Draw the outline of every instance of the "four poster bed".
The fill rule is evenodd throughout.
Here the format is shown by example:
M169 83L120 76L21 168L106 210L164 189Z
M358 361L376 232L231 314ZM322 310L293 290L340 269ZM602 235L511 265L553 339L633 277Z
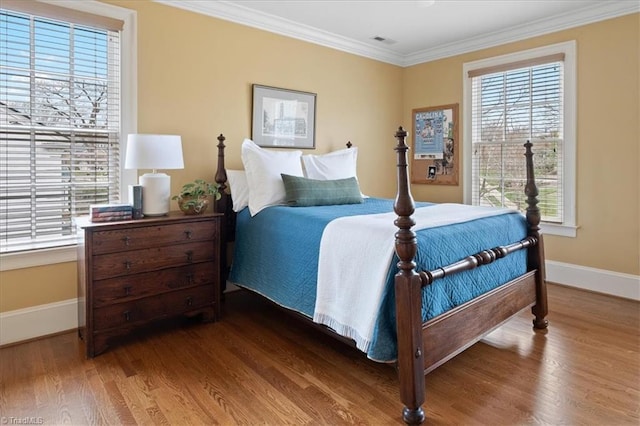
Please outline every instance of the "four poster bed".
M532 307L534 329L547 328L547 304L542 237L539 232L540 214L537 203L530 142L525 143L527 216L516 212L470 206L438 205L414 202L410 192L407 161L406 132L400 127L397 132L397 197L392 201L363 196L352 179L306 179L297 171L285 170L276 177L284 182L287 205L238 206L236 201L245 196L229 177L224 162L224 135L219 135L217 181L225 190L231 185L231 193L216 203L216 210L226 215L222 241L235 241L233 261L227 281L258 293L316 323L322 324L342 339L349 339L372 360L397 364L404 421L410 425L424 422L425 374L467 348L523 309ZM323 161L356 154L355 147L332 156L308 156L304 174L325 170ZM242 153L247 177L251 181L251 155L266 155L267 161L288 161L248 144ZM379 231L383 238L370 240L369 235ZM312 192L305 192L307 184L313 186ZM330 234L338 241L329 243ZM339 191L343 198L333 198ZM260 185L268 186L264 177Z

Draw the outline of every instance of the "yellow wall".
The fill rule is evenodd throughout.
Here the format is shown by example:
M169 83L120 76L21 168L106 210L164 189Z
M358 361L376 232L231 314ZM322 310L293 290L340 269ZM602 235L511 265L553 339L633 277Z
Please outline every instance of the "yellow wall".
M77 277L76 262L67 262L52 265L5 271L0 273L0 313L13 310L71 299L77 297Z
M403 121L409 124L412 119L411 110L415 108L455 103L459 103L462 112L463 98L462 66L467 62L576 39L578 67L577 102L577 222L579 226L576 238L545 235L546 259L635 275L640 274L640 189L639 163L640 71L639 66L640 14L633 14L523 41L410 67L403 71ZM463 186L413 185L412 190L416 199L440 202L461 202Z
M574 38L578 40L579 75L578 184L578 220L581 227L577 239L547 237L547 252L550 259L638 275L638 14L523 42L404 69L353 55L151 2L130 0L108 2L138 11L138 132L176 133L182 135L186 169L171 172L173 193L177 192L182 183L198 177L213 179L217 159L216 136L223 132L227 138L227 167L240 168L240 142L251 134L251 83L317 93L316 153L342 148L348 139L360 148L358 174L364 193L391 198L395 193L394 131L400 125L411 128L411 108L462 102L462 62ZM75 262L0 273L0 312L69 299L76 296ZM460 201L463 187L438 188L413 185L415 198L442 201ZM597 167L605 172L600 175L589 172Z

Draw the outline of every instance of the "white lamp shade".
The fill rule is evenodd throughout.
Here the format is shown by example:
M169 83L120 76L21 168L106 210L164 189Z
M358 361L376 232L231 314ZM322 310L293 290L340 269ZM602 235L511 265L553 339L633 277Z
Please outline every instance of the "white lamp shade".
M177 135L134 134L129 134L127 141L125 169L180 169L184 168L181 137Z

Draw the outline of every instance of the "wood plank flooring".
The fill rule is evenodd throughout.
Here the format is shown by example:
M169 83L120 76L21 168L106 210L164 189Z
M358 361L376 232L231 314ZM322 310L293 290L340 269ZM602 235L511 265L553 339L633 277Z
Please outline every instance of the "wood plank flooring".
M358 351L300 322L246 291L228 294L222 322L207 324L192 322L171 323L126 340L95 359L84 360L84 349L75 332L59 335L0 349L0 424L146 424L175 425L199 424L242 425L319 424L335 425L350 424L371 425L402 424L397 379L393 367L369 361ZM636 302L554 285L549 285L550 327L546 334L532 332L530 313L524 312L427 376L426 425L497 425L638 425L640 421L640 305Z

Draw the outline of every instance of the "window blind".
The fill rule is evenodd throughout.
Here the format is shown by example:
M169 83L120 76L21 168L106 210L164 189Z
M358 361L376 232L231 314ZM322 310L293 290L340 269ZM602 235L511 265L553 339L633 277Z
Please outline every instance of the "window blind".
M52 4L34 0L2 0L2 7L4 9L19 12L29 15L34 15L64 22L84 25L93 28L99 28L114 31L122 31L124 24L122 20L94 14Z
M73 217L88 214L89 204L119 201L120 123L120 41L119 32L0 8L0 238L2 253L40 247L75 243Z
M563 55L554 55L539 60L517 65L511 64L469 72L472 83L472 204L479 205L512 207L524 211L526 207L524 189L526 174L523 144L529 139L533 145L535 172L539 193L538 199L543 221L558 223L563 222L563 79Z

